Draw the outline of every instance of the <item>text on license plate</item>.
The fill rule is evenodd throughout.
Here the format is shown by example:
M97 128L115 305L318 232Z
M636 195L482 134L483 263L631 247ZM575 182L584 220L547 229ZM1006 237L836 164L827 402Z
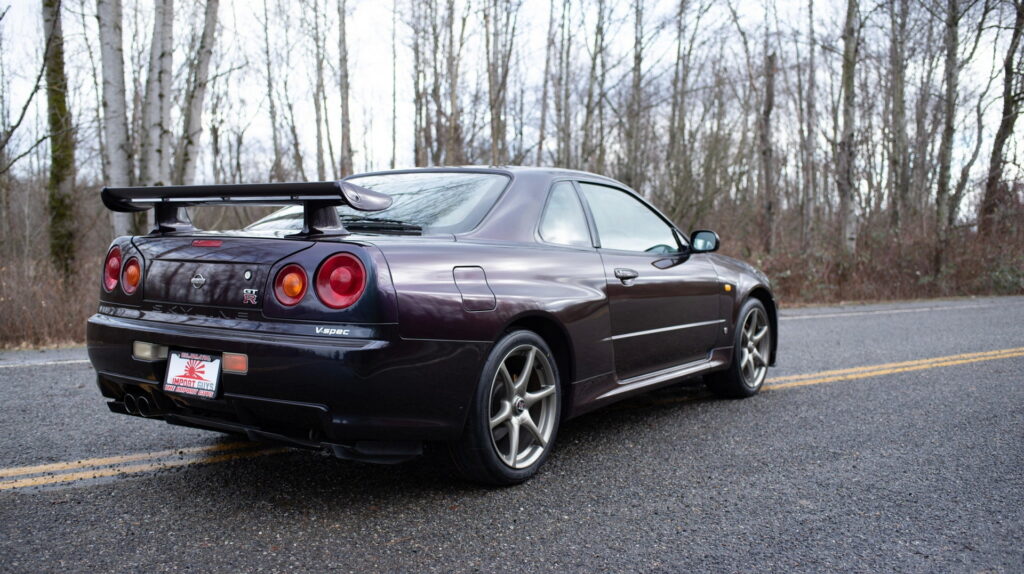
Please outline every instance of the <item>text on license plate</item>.
M216 397L220 369L221 357L216 355L179 351L170 351L168 359L167 373L164 383L164 391L186 395L212 399Z

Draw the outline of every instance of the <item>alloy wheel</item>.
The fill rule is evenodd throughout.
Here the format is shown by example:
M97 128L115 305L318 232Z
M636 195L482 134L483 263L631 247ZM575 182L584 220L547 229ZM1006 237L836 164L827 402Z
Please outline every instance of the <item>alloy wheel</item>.
M551 441L557 421L558 397L552 367L544 352L529 343L515 347L505 355L493 379L490 392L489 425L492 446L503 464L515 469L523 469L533 464L543 455Z
M740 345L740 371L744 383L748 388L755 389L761 386L764 381L767 372L770 347L769 325L765 313L759 308L755 307L748 312L743 321Z

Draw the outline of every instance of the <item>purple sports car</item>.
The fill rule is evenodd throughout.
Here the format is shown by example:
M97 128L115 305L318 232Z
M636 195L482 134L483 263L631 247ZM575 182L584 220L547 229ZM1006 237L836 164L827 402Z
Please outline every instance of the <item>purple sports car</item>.
M490 484L517 484L533 475L552 451L560 422L612 402L699 374L720 396L745 397L758 392L775 357L778 314L767 277L745 263L716 254L718 235L706 230L687 236L641 197L613 179L579 171L520 167L418 169L356 175L337 182L103 189L102 198L107 208L125 213L153 209L155 225L147 235L116 238L103 266L98 313L88 320L88 352L111 411L303 447L325 449L342 458L391 463L419 456L427 443L443 445L466 478ZM239 231L216 232L194 229L185 207L214 204L254 204L287 206Z

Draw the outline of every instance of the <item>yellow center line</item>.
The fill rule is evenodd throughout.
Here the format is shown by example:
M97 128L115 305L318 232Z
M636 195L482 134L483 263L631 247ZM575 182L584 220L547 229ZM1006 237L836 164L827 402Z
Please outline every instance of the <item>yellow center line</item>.
M234 442L230 443L208 446L190 447L117 456L94 458L31 466L4 468L0 470L0 478L49 472L70 470L81 468L105 466L143 460L148 460L180 455L188 455L209 452L225 451L257 446L258 443Z
M983 354L968 354L934 358L926 361L908 362L902 366L898 363L877 366L873 369L865 368L858 372L852 369L843 371L834 371L818 373L815 379L808 376L803 380L779 383L772 383L772 381L789 380L791 378L781 378L769 380L765 387L766 390L777 390L847 380L853 380L892 374L902 373L1002 359L1024 357L1024 348L1018 348Z
M253 450L223 454L202 458L197 458L131 465L118 467L101 468L78 472L25 478L5 481L0 481L0 491L5 490L74 482L80 480L135 474L191 465L210 464L245 458L277 454L289 450L284 448L274 448L275 449Z
M992 351L960 354L942 357L930 358L908 361L875 365L857 367L813 373L771 378L766 380L768 384L809 379L816 379L862 372L867 371L875 371L929 364L939 361L944 361L966 359L978 359L982 360L1004 358L1003 355L1010 355L1014 356L1018 353L1024 352L1024 347L1015 348Z

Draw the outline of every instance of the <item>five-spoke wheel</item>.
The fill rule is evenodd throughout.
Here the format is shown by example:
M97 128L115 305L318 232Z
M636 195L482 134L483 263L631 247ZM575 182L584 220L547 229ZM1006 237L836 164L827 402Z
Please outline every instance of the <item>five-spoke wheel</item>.
M521 482L534 474L551 451L559 423L561 399L557 366L549 347L538 334L528 331L514 331L501 338L492 350L483 370L476 399L463 437L451 446L452 457L457 467L466 477L479 482L503 485Z
M740 353L740 371L743 377L744 384L751 389L757 389L763 384L768 367L768 359L770 351L769 324L763 308L753 306L744 317L740 335L740 345L738 349Z
M770 360L772 331L764 305L761 301L751 298L742 305L734 331L734 349L732 362L727 369L708 375L706 380L710 389L721 396L739 398L752 396L759 391L765 380Z
M491 384L489 425L492 444L501 460L511 468L520 469L529 467L543 455L554 433L558 406L556 392L557 384L549 361L542 350L531 344L523 344L513 349L504 357Z

